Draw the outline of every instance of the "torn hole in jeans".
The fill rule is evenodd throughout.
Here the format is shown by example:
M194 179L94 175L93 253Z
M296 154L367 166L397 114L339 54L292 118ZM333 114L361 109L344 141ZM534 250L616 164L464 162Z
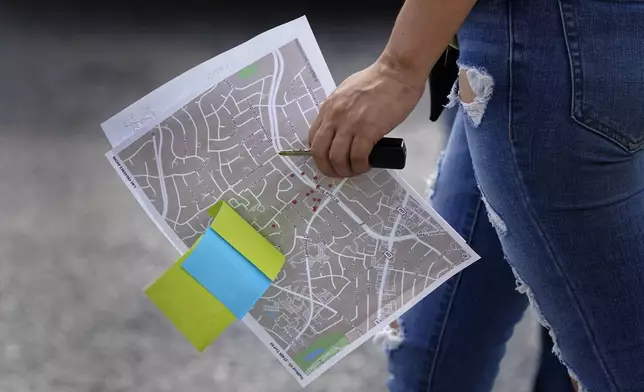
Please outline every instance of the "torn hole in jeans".
M459 77L448 96L448 103L445 107L452 108L459 102L464 111L475 127L480 125L486 111L488 103L492 96L494 89L494 80L490 74L483 69L464 65L459 63Z
M436 192L436 184L438 180L440 173L445 153L444 149L438 157L436 165L436 169L428 179L427 181L428 189L428 199L431 201Z
M570 367L563 358L558 344L558 340L551 326L544 316L540 309L535 297L531 289L520 276L515 268L511 264L511 268L516 280L516 289L518 292L526 295L534 311L534 313L539 323L548 330L550 336L553 343L552 351L566 368L571 378L576 384L577 388L577 392L583 392L587 390L579 383L579 378Z
M502 237L506 235L508 231L507 227L505 223L498 213L492 208L485 196L481 192L481 198L486 208L488 218L490 222L497 232L499 237Z
M405 338L404 333L404 329L403 325L402 320L398 319L390 324L383 330L376 333L373 339L374 343L379 345L387 352L397 349L403 343Z

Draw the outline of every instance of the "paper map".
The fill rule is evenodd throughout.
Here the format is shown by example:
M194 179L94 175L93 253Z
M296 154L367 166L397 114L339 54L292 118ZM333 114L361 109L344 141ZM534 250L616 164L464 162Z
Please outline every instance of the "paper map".
M180 252L185 252L207 228L211 220L206 210L222 198L287 257L283 270L243 320L302 385L306 385L457 272L479 258L452 229L394 172L375 170L356 178L340 180L322 177L309 157L290 158L278 156L277 151L306 148L309 127L321 104L335 86L305 17L270 31L183 74L147 96L103 124L106 134L115 147L106 156L153 220Z

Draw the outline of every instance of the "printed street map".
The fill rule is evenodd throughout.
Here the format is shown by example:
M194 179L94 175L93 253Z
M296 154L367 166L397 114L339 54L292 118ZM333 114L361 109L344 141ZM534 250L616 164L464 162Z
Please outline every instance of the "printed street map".
M288 158L277 155L279 151L306 148L308 131L320 105L335 87L306 19L301 18L270 31L183 74L102 124L114 148L106 156L153 220L180 252L185 252L207 228L211 219L206 210L221 198L226 201L286 256L286 264L277 279L243 320L303 386L307 384L457 272L474 262L479 257L396 173L376 169L360 177L344 180L330 179L320 175L310 157Z

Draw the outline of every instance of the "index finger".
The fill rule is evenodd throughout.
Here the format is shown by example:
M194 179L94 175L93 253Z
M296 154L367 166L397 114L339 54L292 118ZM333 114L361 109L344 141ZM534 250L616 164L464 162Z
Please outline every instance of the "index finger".
M329 177L338 177L329 159L329 152L335 136L335 128L324 122L320 126L318 132L316 132L311 143L311 152L317 166L321 173Z
M309 147L311 147L316 134L319 130L322 123L322 110L321 108L318 114L311 125L309 129L308 138L308 143Z

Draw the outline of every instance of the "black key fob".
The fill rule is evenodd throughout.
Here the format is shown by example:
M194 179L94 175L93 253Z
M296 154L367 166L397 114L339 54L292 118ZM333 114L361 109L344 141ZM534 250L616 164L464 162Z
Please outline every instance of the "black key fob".
M369 160L370 166L374 168L395 169L399 170L404 168L406 163L406 147L403 139L399 138L383 138L377 142L369 156Z

